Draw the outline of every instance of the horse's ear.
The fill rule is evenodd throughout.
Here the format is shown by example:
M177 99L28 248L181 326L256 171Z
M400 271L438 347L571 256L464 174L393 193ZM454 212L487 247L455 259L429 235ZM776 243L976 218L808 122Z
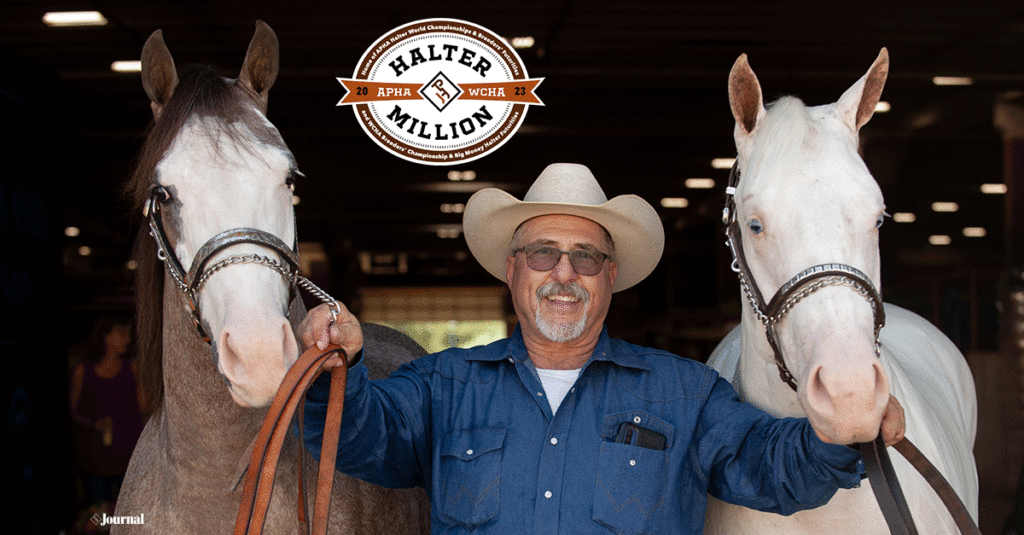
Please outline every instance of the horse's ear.
M866 74L845 92L836 104L837 112L846 124L850 126L855 132L868 122L872 116L879 100L888 74L889 60L887 49L882 47L878 56Z
M763 103L761 88L758 79L749 65L746 54L742 54L733 65L729 77L729 97L731 109L737 125L737 134L750 135L764 117L766 113Z
M156 30L150 36L143 47L141 59L141 75L144 89L151 101L151 106L155 119L159 119L163 107L168 102L178 82L177 74L173 59L162 37L162 30Z
M269 90L273 85L278 74L279 64L279 44L275 33L263 20L257 20L256 25L256 32L250 44L239 76L236 83L252 94L265 112L267 105L267 95Z

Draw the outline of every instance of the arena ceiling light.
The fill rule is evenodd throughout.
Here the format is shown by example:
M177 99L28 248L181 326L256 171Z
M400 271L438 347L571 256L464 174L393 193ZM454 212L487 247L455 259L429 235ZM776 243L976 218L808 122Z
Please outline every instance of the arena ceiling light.
M981 185L980 189L982 193L987 194L1004 194L1007 192L1007 188L1006 184L1000 183L987 183Z
M885 113L891 111L891 106L889 102L885 101L878 101L875 108L875 113Z
M715 184L714 180L710 178L689 178L685 180L684 184L687 188L694 189L710 189L714 188Z
M933 84L939 86L969 86L973 84L973 78L960 76L936 76L932 78Z
M48 12L44 14L42 19L45 24L52 27L92 26L102 26L108 23L107 19L98 11L74 11L72 12Z
M949 245L951 242L951 237L947 235L933 235L929 236L928 240L931 245Z
M978 238L986 236L986 229L982 227L965 227L962 232L965 237L976 237Z
M893 221L899 223L912 223L916 221L916 217L915 214L907 212L897 212L892 215Z
M532 47L535 43L535 39L531 36L523 36L521 37L513 37L511 40L511 44L513 48L520 49L524 49Z
M126 73L134 73L141 72L141 60L123 60L121 61L114 61L111 65L111 70L115 72Z
M711 166L715 169L731 169L735 163L736 159L734 158L714 158L711 162Z
M957 212L959 209L959 205L954 202L933 202L931 206L932 210L936 212Z
M683 208L687 207L689 203L688 199L680 197L667 197L661 199L660 203L662 207L667 208Z

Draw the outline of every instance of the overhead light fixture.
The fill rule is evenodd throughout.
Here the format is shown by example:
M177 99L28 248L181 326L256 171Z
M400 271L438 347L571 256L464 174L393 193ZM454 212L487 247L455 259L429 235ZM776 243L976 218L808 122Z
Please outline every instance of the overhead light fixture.
M973 78L969 77L955 76L936 76L932 78L933 84L939 86L968 86L973 84Z
M70 237L75 237L79 236L80 232L80 228L73 226L67 226L64 231L65 236Z
M440 206L440 210L444 213L463 213L466 206L462 203L445 203Z
M136 260L132 259L133 260L129 260L126 264L126 268L131 271L135 271L138 267L138 263Z
M933 235L929 236L928 240L931 245L949 245L951 242L951 237L947 235Z
M464 171L452 170L447 173L447 177L449 181L457 182L458 181L471 181L475 179L476 175L475 171L470 170Z
M78 248L78 254L82 256L88 256L92 254L92 250L91 247L87 246L82 246Z
M962 232L965 237L976 237L978 238L986 236L986 229L982 227L965 227Z
M1007 188L1006 184L1000 183L985 183L987 184L982 184L980 188L982 193L987 194L1004 194L1007 192Z
M959 207L958 203L952 202L933 202L931 206L932 210L936 212L954 212L958 211Z
M514 48L519 49L523 49L532 47L535 43L535 39L531 36L524 36L522 37L516 37L512 38L511 43Z
M460 228L456 227L441 227L436 230L436 234L438 238L447 239L451 239L458 238L461 234Z
M297 206L300 204L301 200L299 196L293 194L292 199L292 204L293 206Z
M98 11L75 11L73 12L48 12L44 14L42 19L45 24L52 27L91 26L102 26L108 23L107 19Z
M711 163L711 164L714 169L731 169L736 162L736 158L714 158Z
M916 221L916 217L915 214L907 212L897 212L892 215L893 221L899 223L912 223Z
M687 178L684 183L687 188L694 189L710 189L714 188L715 184L715 180L708 178Z
M141 72L141 60L123 60L121 61L114 61L111 65L111 70L115 72L126 73L130 73Z
M878 101L875 107L875 113L885 113L891 111L891 106L889 102L885 101Z
M688 201L686 198L676 197L667 197L661 199L660 203L662 207L667 208L684 208L688 206Z

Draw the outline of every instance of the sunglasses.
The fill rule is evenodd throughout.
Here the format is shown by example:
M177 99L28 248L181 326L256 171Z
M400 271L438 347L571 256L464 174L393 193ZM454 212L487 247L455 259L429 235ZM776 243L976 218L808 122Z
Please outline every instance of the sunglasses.
M525 252L527 265L534 271L545 272L552 270L558 263L563 255L569 255L569 260L573 269L578 275L591 276L599 274L603 268L604 260L611 256L596 251L580 250L565 251L546 245L530 245L516 249L511 253L514 255L521 251Z

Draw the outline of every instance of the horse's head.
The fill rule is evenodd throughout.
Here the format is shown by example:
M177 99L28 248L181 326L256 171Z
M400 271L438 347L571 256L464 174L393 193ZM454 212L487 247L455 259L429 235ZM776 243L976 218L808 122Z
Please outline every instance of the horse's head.
M147 209L153 213L169 248L163 255L176 257L188 280L178 282L179 289L196 302L198 323L208 335L217 369L227 382L231 396L239 405L257 407L269 404L299 350L286 314L292 287L287 273L293 269L295 234L292 200L293 183L298 172L293 158L277 130L266 118L267 93L278 72L278 41L271 28L259 21L237 80L224 79L208 68L195 69L179 81L173 60L158 30L145 43L142 58L142 80L156 119L151 137L165 137L150 178L153 195Z
M734 194L737 229L752 281L766 301L811 266L838 264L839 275L801 285L774 323L775 342L798 387L798 401L817 430L835 442L847 443L875 438L888 397L888 381L876 354L876 320L883 312L873 306L870 285L880 285L878 234L885 213L882 193L858 153L858 131L872 116L887 75L888 52L884 48L868 72L833 104L808 108L796 98L784 97L765 109L760 86L744 55L736 61L729 78L730 103L736 123L737 165L742 174ZM752 307L746 311L746 322L757 316ZM867 285L853 284L854 277L868 280Z

